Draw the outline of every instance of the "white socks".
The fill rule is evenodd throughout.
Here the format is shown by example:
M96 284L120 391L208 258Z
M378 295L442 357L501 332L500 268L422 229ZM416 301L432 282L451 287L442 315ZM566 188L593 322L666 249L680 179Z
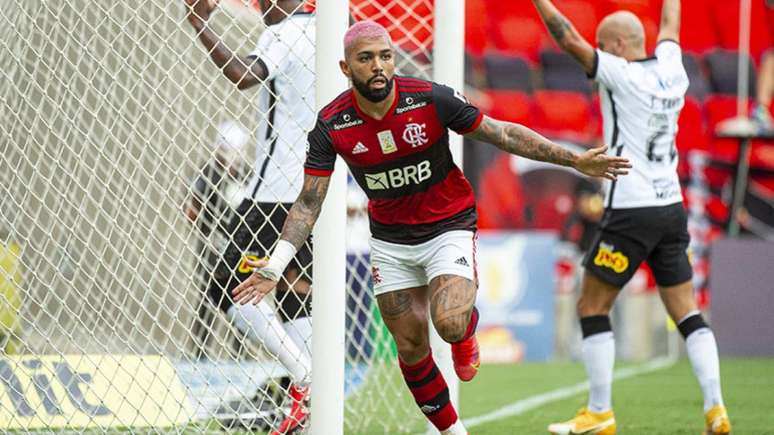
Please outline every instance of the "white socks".
M685 337L687 354L692 366L693 370L702 390L704 401L704 412L717 405L723 405L720 381L718 349L714 335L704 321L700 313L696 311L689 314L679 321L678 326Z
M441 435L467 435L468 433L459 418L454 424L445 430L441 431Z
M590 385L590 391L588 405L589 410L596 413L605 412L611 410L611 392L615 354L615 343L612 330L591 335L583 339L582 344L582 357Z
M262 344L270 355L278 359L283 366L287 369L294 383L301 385L305 385L309 383L311 376L311 362L305 353L300 350L296 343L283 328L273 308L262 300L257 306L252 304L244 305L234 304L228 309L226 314L228 318L234 325L238 329L250 339Z

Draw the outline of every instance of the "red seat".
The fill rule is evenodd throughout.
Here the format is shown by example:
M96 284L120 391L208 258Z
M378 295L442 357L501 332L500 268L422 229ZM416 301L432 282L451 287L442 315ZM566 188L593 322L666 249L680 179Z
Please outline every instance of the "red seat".
M477 56L483 55L487 48L489 43L489 35L487 19L487 8L485 0L466 0L465 5L465 46L467 51Z
M708 201L706 205L706 210L709 217L713 221L721 224L726 222L728 218L729 212L728 205L724 202L717 196L712 196Z
M724 168L714 165L710 165L704 169L704 175L709 187L715 190L719 191L724 188L731 179L732 173L730 168Z
M680 43L683 49L701 54L718 45L718 33L711 15L710 8L707 7L707 0L682 0L681 11Z
M592 122L592 115L590 102L586 95L573 92L544 90L536 92L534 96L535 108L535 128L547 135L587 143L591 142L596 125Z
M681 154L687 153L689 150L696 149L706 150L708 147L707 139L708 139L705 126L704 117L701 106L695 98L690 97L686 97L684 106L681 111L678 123L678 132L676 140L678 149Z
M485 92L485 96L488 101L482 102L482 108L486 114L494 118L521 124L531 125L532 121L531 98L526 94L518 91L496 90L489 90Z
M540 49L548 38L543 24L539 18L528 16L514 16L497 19L493 24L492 33L491 37L494 48L501 52L508 54L524 56L534 63L537 63Z
M593 45L596 45L596 28L602 17L597 8L596 2L588 0L555 0L555 5L567 18L587 41Z
M737 100L735 96L714 94L708 97L704 102L704 106L707 113L708 125L707 125L709 134L713 136L717 124L727 119L734 118L737 114Z
M661 1L645 0L602 0L597 3L600 3L605 15L621 10L627 10L632 12L642 19L647 18L658 21L660 17L661 9Z
M739 46L739 31L740 1L711 0L706 2L709 7L718 33L720 46L727 49L738 50ZM757 62L763 52L774 45L771 30L768 23L766 7L763 0L752 0L751 5L750 38L750 52L753 59Z

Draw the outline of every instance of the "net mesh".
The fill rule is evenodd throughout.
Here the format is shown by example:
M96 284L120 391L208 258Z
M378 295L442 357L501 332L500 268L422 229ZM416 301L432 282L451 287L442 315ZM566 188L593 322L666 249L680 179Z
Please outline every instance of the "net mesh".
M288 368L262 343L226 315L205 291L216 275L218 259L234 238L232 222L246 223L237 210L242 196L251 189L261 155L280 166L261 137L267 133L261 122L278 132L295 127L270 116L292 94L309 93L308 83L293 82L290 73L278 73L289 85L283 89L239 90L215 66L187 20L185 3L154 0L139 3L75 0L40 2L4 0L0 9L0 96L0 266L0 326L5 354L0 361L0 377L5 395L0 398L0 428L28 430L57 428L170 427L204 433L230 427L276 429L292 404L286 395ZM394 345L377 312L371 289L366 232L352 231L348 239L345 425L348 433L393 433L422 430L425 423L406 390L396 365ZM424 78L431 73L432 0L356 0L350 10L356 20L371 18L388 27L399 51L398 72ZM254 2L222 0L209 21L226 46L241 57L253 51L265 27ZM349 203L352 228L363 228L363 203L356 196ZM286 324L287 340L296 338L302 352L311 348L300 325ZM277 149L297 150L293 140L279 134ZM289 185L302 174L275 169ZM281 321L286 304L269 301ZM213 177L214 169L233 166L236 170ZM303 152L292 151L285 159L303 161ZM282 41L290 53L302 40ZM276 187L268 189L278 202L286 202ZM261 106L259 93L265 91L270 104ZM314 110L314 98L303 100L307 110ZM304 65L313 68L313 57Z

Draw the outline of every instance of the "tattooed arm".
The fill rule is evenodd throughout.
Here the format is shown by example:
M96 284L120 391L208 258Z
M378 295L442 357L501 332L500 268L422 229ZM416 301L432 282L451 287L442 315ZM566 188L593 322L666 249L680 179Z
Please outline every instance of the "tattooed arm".
M232 292L235 302L243 305L249 303L258 304L263 297L275 287L285 269L300 247L305 243L311 232L320 213L323 201L327 193L330 180L329 176L314 176L306 174L304 180L302 190L291 208L285 221L279 241L271 254L269 260L246 260L247 265L254 268L255 272L236 287Z
M680 7L681 7L680 0L663 0L661 19L659 33L657 39L658 41L667 40L672 40L679 43L680 27L680 20L681 16Z
M615 180L618 175L625 175L630 165L626 158L605 155L606 146L592 149L580 154L575 153L554 143L528 128L521 125L497 120L484 115L484 118L479 126L465 137L492 144L507 152L534 160L543 161L573 168L587 175Z
M279 239L291 243L297 251L305 242L311 233L315 223L320 213L323 201L327 193L330 177L325 177L305 175L302 190L290 210L287 218L285 222Z
M593 73L595 60L595 53L593 48L578 32L574 27L549 0L532 0L542 18L546 26L554 39L560 47L574 57L581 65L588 75Z

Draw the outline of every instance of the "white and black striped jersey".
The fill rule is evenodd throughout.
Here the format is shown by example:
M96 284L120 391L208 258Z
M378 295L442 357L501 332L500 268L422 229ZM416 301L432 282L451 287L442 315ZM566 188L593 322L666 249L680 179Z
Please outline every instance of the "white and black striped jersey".
M247 186L245 197L251 197L258 202L294 202L302 187L307 134L315 126L315 15L308 13L295 13L277 24L268 27L260 36L256 48L249 56L259 58L268 72L267 80L260 86L257 97L258 121L255 165L252 180Z
M678 127L677 123L689 82L682 61L681 48L675 41L663 40L657 45L655 56L632 62L600 50L596 51L595 68L591 76L600 84L605 143L611 147L608 153L628 157L633 167L629 174L613 182L607 182L606 206L613 209L661 206L682 202L682 196L677 171L678 157L675 141Z

